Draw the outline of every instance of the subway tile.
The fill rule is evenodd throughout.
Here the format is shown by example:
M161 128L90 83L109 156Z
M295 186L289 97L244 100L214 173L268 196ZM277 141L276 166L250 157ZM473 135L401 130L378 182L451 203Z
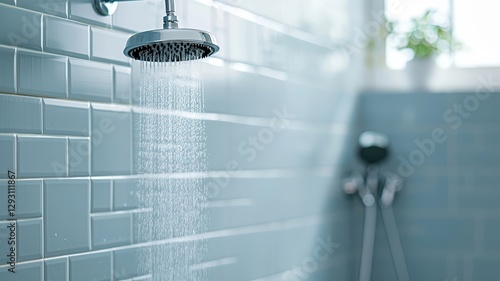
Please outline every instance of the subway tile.
M92 239L93 249L100 249L131 244L131 214L113 214L109 215L100 215L92 217Z
M92 156L91 173L93 176L106 175L123 175L131 173L132 159L132 151L131 115L129 111L111 111L106 107L100 107L93 104L92 113L92 130L93 134L91 142L92 147L91 150Z
M140 248L136 247L135 248L116 250L113 252L114 262L114 278L119 280L124 279L145 275L146 273L145 271L146 269L140 266L141 262L140 260L141 250Z
M17 281L44 281L43 276L42 261L36 261L34 262L24 263L16 265L16 270L14 274L8 271L8 267L6 266L0 267L0 280Z
M3 6L0 10L0 44L17 47L19 47L36 50L41 50L41 16L40 14L8 6Z
M65 157L66 151L66 140L62 138L49 138L27 137L18 137L18 171L22 177L38 177L45 176L47 177L62 176L66 175L65 167L66 163Z
M139 184L138 180L130 179L117 179L119 180L114 180L113 185L113 210L118 211L116 210L121 210L134 209L139 207L139 199L138 195L139 188Z
M396 213L396 218L400 233L402 245L408 251L454 251L471 251L474 247L474 223L472 219L451 217L439 218L422 218L412 217L408 215L403 216Z
M56 0L44 1L22 0L17 0L17 6L32 10L41 12L47 14L59 16L63 17L67 17L67 0Z
M464 167L476 167L474 168L483 167L500 167L500 151L489 151L485 152L475 151L461 151L456 153L456 165Z
M42 218L38 219L18 221L17 225L18 227L18 231L16 239L18 241L17 245L17 249L18 261L36 260L42 258Z
M449 100L450 102L447 109L451 110L455 113L450 114L450 116L454 116L455 118L459 117L463 123L459 124L454 122L449 122L449 124L457 124L458 128L464 125L485 124L497 125L500 120L500 116L497 115L498 104L500 104L500 97L496 94L491 94L486 100L478 100L473 93L456 93L454 94L448 94ZM460 106L464 112L464 116L462 119L454 108L454 106ZM471 107L470 104L474 105L474 100L478 101L477 107Z
M117 103L129 104L131 99L131 68L128 67L114 66L114 96L113 101Z
M230 49L229 58L234 61L249 63L253 65L258 65L262 64L262 56L259 51L262 48L261 43L261 39L262 27L242 18L232 15L228 16L228 25L230 26L228 40L228 48Z
M5 254L0 255L0 264L5 265L9 260L10 262L12 253L9 248L13 245L14 238L10 239L8 238L15 237L17 234L18 229L13 229L15 228L11 226L13 222L7 221L0 221L0 251ZM0 270L2 270L2 267L0 267ZM17 253L13 254L17 255ZM1 277L2 273L0 273Z
M88 176L90 172L89 164L90 162L90 139L81 139L69 138L68 143L68 147L69 157L68 155L69 175L70 177L79 176Z
M45 265L44 269L45 281L70 281L67 279L68 271L67 273L68 265L68 260L67 256L62 258L46 260L44 262Z
M95 24L103 26L111 26L111 22L113 17L109 16L103 16L96 12L93 6L86 0L69 0L68 4L69 18L75 20L88 23Z
M113 28L122 29L122 30L140 32L145 30L149 30L161 28L163 23L160 19L163 17L164 8L160 7L164 4L160 2L133 2L133 1L120 6L116 12L113 16ZM134 20L138 14L149 15L146 17L141 17L140 20ZM119 49L122 50L123 48Z
M45 256L49 257L73 253L83 252L90 250L90 201L89 180L45 180L44 197L44 226L45 248Z
M69 77L70 81L69 94L69 98L93 101L100 101L111 102L112 98L112 94L113 82L112 66L108 64L80 60L74 59L70 59L69 64Z
M500 276L500 268L498 265L500 264L500 260L497 256L493 258L484 258L482 257L474 259L473 266L473 275L472 280L477 281L489 281L497 279L498 276Z
M89 58L89 27L86 25L48 16L44 16L44 51L45 51L76 57L85 58ZM60 35L64 33L64 37Z
M498 203L498 197L500 193L496 184L495 192L481 192L482 188L478 187L474 187L474 190L470 191L465 191L460 193L456 195L457 199L457 207L463 210L486 210L493 211L500 210L500 207Z
M65 57L52 55L18 51L17 75L18 93L23 94L30 94L40 96L63 98L67 98L67 89L66 72L67 60Z
M41 103L41 99L37 98L17 96L7 95L0 95L0 132L7 133L27 133L42 134L42 129L41 122L42 116Z
M403 126L407 126L420 123L429 124L438 124L442 127L443 119L443 115L448 108L447 103L447 95L439 94L432 95L412 94L403 95L391 93L387 94L371 93L363 93L360 97L359 104L360 120L364 126L368 126L374 130L380 128L392 128L396 125Z
M484 243L483 247L488 251L499 251L500 249L500 244L498 240L498 237L500 237L500 219L496 218L489 218L484 220L484 232L483 243Z
M18 137L18 147L17 151L18 155L18 177L26 178L43 177L56 177L67 176L67 140L63 138L31 137Z
M96 60L107 62L129 65L130 61L128 57L123 54L123 50L128 39L129 35L124 33L119 32L114 30L110 30L92 27L91 30L92 41L91 52L91 59Z
M42 217L42 180L22 180L20 181L16 181L15 185L16 189L16 209L15 214L17 219L34 218L38 218ZM0 195L0 202L7 202L7 180L2 180L0 183L3 186L0 186L0 191L2 192ZM9 218L9 213L7 212L7 208L0 208L0 219L4 220Z
M15 150L15 136L0 136L0 155L2 155L2 160L0 163L0 171L5 171L2 173L0 173L0 179L8 178L8 172L6 171L11 171L16 172L15 159L16 159Z
M0 47L0 61L2 62L0 65L0 73L3 73L0 77L0 91L3 91L12 93L16 93L15 76L15 49L6 48Z
M86 255L73 256L69 258L70 266L70 280L75 281L102 280L112 280L111 275L111 252L104 252L106 253L84 254Z
M92 208L92 212L102 212L111 211L111 180L92 180L91 184L92 184L91 190L92 194L91 200Z
M44 99L43 103L44 105L44 134L66 135L83 136L89 136L89 124L90 106L88 103L84 103L60 100Z

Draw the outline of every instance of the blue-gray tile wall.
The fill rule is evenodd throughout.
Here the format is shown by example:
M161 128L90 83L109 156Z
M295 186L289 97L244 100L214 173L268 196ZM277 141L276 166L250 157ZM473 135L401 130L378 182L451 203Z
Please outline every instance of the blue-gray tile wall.
M16 140L14 136L0 136L0 155L4 156L3 157L3 161L0 164L0 169L3 171L11 171L16 172L15 159L16 159L15 150L15 144ZM3 172L5 173L0 174L0 178L8 178L8 172Z
M21 136L17 138L17 151L18 163L17 167L18 173L18 177L29 178L56 177L67 176L67 138L37 137L33 137Z
M16 84L14 72L15 56L15 49L6 48L0 47L0 60L2 63L0 66L0 73L2 73L0 80L0 91L10 92L11 93L15 93L16 89Z
M92 194L91 197L92 207L92 212L102 212L111 211L111 180L92 180L91 185L91 190Z
M70 280L78 281L97 280L112 280L111 273L111 252L88 254L71 257L69 258L70 276Z
M98 106L92 106L91 110L92 120L91 126L92 130L91 147L91 173L94 175L107 175L111 174L118 175L126 175L131 173L132 167L132 129L131 114L128 110L122 111L118 111L113 108L109 108Z
M0 44L9 46L25 48L35 50L41 50L42 48L41 44L42 40L41 24L42 16L41 14L22 9L18 9L14 7L3 5L0 11Z
M366 92L360 96L358 112L358 131L372 130L384 132L390 137L391 158L383 164L383 169L401 176L405 179L403 190L397 194L394 204L395 215L410 277L414 280L493 280L498 274L497 265L500 252L500 243L497 238L500 233L500 206L497 199L500 194L498 189L500 161L500 156L496 141L499 133L497 108L500 104L499 95L493 92L486 102L481 102L478 109L467 112L466 118L453 115L454 105L460 105L475 95L474 93L432 94L413 93L409 94ZM379 280L396 280L390 256L388 262L380 262L374 274ZM386 243L375 250L377 262L389 254L389 247ZM445 137L439 142L432 138L437 129ZM423 160L418 163L416 154L421 154ZM384 234L380 239L385 240ZM389 268L384 270L379 267Z
M89 58L89 26L57 18L56 17L44 16L44 51L83 58ZM60 36L60 34L65 34L65 36ZM79 42L79 44L75 44L74 42Z
M42 252L42 236L42 219L25 220L21 220L17 222L17 234L16 238L17 242L17 253L18 261L22 261L35 260L39 259L43 257Z
M22 94L28 94L32 95L53 97L60 98L65 98L67 95L67 78L66 74L67 68L67 58L60 56L56 56L47 54L18 51L17 74L18 92Z
M24 263L17 265L14 274L8 271L8 267L0 267L0 280L19 281L23 281L27 280L34 281L44 281L43 276L43 266L42 261L36 261L34 262Z
M0 132L5 133L25 133L42 134L42 107L41 109L42 100L38 98L16 96L12 95L6 95L0 94Z
M88 103L78 103L66 101L48 99L44 99L44 106L43 110L44 114L43 118L44 124L44 134L64 135L89 136L89 117L90 111Z
M111 102L113 91L113 85L112 80L113 76L112 69L112 65L93 62L84 60L70 59L69 62L69 98L76 99L94 101Z
M42 218L42 180L24 180L16 182L16 195L17 199L16 204L16 214L15 218L23 219L32 218ZM7 202L7 180L2 180L0 188L1 192L0 197L1 202ZM9 218L9 213L7 212L7 208L2 208L0 211L0 219L5 220Z
M90 184L88 180L44 180L44 222L45 254L47 257L58 256L64 254L83 252L90 250Z
M48 281L70 281L67 279L68 273L68 260L67 256L62 258L53 259L45 260L44 263L44 270L45 280Z
M92 217L92 248L95 249L109 248L119 246L131 244L132 238L132 221L131 214L122 214L100 215L100 214Z
M6 170L13 170L17 174L18 263L16 276L6 275L7 266L0 264L0 280L60 281L81 280L153 280L145 269L138 267L144 237L138 237L138 224L148 210L140 206L138 176L134 171L135 139L137 131L139 64L123 55L123 47L128 37L135 32L161 28L165 1L129 1L120 4L115 16L107 17L97 14L89 0L52 0L48 1L0 0L0 200L7 200ZM214 32L222 49L213 58L202 61L208 146L209 166L204 180L217 189L207 206L210 219L207 242L212 250L202 266L215 267L209 280L226 281L249 280L285 272L309 256L317 228L336 235L336 242L350 244L348 232L334 227L325 218L335 211L344 214L348 203L340 193L330 191L341 163L344 139L349 135L349 125L354 114L353 93L343 91L341 71L329 66L330 56L336 54L334 41L322 31L304 28L316 21L333 21L327 9L313 17L301 0L282 0L250 5L248 1L190 1L176 1L181 26L199 28ZM291 126L275 134L272 141L250 161L237 148L251 137L264 138L278 118ZM333 268L343 268L339 278L349 279L347 248L332 260ZM7 214L0 209L0 253L6 253ZM345 226L348 221L335 214L332 220ZM317 272L318 280L328 275L329 269ZM343 3L341 11L348 13L347 0L336 0ZM275 11L286 11L289 16L275 16ZM242 174L230 171L236 163ZM479 141L494 141L494 136ZM320 0L329 7L331 1ZM331 197L333 204L325 203Z

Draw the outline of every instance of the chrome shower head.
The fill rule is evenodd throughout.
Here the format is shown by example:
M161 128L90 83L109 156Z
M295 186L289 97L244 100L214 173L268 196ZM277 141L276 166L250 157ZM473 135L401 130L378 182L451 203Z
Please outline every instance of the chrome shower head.
M175 10L175 0L166 0L166 14L164 21L163 29L147 31L136 34L130 37L124 50L125 55L136 60L155 62L176 62L194 60L205 58L210 56L219 51L219 48L213 35L205 31L193 29L178 28L178 21Z
M173 28L164 28L166 29L153 30L139 33L132 36L128 39L124 52L125 55L136 60L155 62L176 62L200 59L208 57L219 51L219 48L213 35L205 31L193 29Z

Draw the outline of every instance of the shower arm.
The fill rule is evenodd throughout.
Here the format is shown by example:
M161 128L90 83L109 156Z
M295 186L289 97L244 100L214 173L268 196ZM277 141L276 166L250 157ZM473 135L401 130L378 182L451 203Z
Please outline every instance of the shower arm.
M164 29L173 29L178 28L178 20L175 9L175 0L165 0L166 11L166 15L164 18L164 23L163 25Z
M139 0L92 0L94 8L98 13L102 15L107 16L113 15L116 11L119 2L141 1ZM178 19L176 13L175 4L175 0L165 0L166 11L166 15L163 19L164 23L163 24L164 29L174 29L178 28Z

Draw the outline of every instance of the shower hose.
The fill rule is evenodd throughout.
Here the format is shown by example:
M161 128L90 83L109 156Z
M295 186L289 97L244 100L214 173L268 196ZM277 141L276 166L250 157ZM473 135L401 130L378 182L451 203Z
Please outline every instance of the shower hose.
M366 189L367 193L362 197L365 208L365 214L363 230L363 237L359 277L359 281L370 281L371 279L377 221L377 209L380 208L382 220L388 241L392 258L398 281L410 281L408 272L396 222L392 206L392 200L390 204L383 204L379 201L377 205L376 198L372 192L375 193L378 186L378 171L373 171L367 174ZM384 188L393 183L388 180Z

